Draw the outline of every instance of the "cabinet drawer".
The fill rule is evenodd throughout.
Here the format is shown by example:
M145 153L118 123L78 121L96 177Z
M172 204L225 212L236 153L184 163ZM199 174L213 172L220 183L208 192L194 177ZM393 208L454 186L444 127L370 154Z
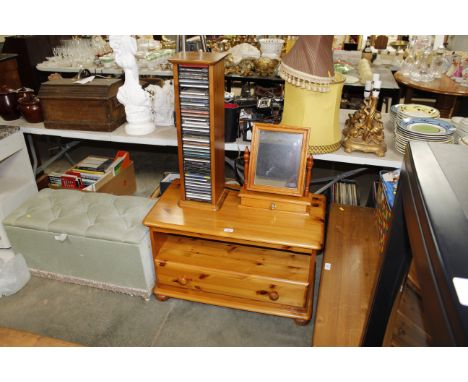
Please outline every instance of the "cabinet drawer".
M157 245L155 257L158 285L170 285L195 290L199 292L214 293L231 296L298 307L305 307L306 297L310 282L311 268L314 264L312 257L308 255L266 248L193 238L175 235L164 235L154 238Z
M201 292L212 293L274 303L299 307L305 307L308 284L293 282L289 282L284 280L272 279L259 276L199 267L176 263L169 261L164 261L156 260L157 274L158 284L173 286L194 290Z
M274 201L262 199L255 198L251 198L243 197L242 200L242 206L249 207L282 211L293 212L308 213L308 205L304 203L294 203L286 202L279 200L274 200Z

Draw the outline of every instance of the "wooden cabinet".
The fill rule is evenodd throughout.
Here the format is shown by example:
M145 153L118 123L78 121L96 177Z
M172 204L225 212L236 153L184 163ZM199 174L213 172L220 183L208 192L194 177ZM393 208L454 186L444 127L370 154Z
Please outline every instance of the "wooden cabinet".
M157 298L164 300L170 297L293 318L299 323L306 323L311 319L316 254L323 246L325 201L323 196L314 195L315 203L307 214L299 214L246 207L240 205L240 199L236 190L226 189L227 197L219 210L204 210L179 206L181 185L178 180L169 187L144 220L144 224L150 227L157 281L154 290Z

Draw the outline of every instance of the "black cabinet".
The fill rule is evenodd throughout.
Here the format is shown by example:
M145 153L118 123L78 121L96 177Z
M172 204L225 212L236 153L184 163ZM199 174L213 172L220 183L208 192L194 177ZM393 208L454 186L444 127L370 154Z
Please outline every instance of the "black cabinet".
M468 346L468 303L466 299L468 291L468 179L468 151L467 146L418 142L411 142L406 152L402 170L381 270L376 287L372 306L362 344L366 346L378 346L382 343L395 299L408 273L409 264L413 261L419 281L424 325L431 338L431 346Z

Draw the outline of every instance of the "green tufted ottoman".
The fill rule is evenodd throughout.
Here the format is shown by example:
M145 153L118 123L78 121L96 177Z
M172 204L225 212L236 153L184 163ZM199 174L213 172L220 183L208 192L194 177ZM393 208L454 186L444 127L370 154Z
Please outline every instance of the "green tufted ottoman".
M23 255L32 273L41 276L110 290L148 298L154 286L155 278L149 233L148 228L142 224L142 220L154 204L155 200L131 196L118 196L101 193L91 193L72 190L61 190L43 189L35 196L25 202L2 221L15 252Z

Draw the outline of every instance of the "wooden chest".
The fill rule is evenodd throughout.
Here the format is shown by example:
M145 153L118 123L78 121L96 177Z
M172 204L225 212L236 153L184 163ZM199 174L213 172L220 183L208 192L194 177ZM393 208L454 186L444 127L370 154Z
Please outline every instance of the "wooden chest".
M255 209L241 206L238 192L229 189L222 207L217 211L180 207L180 183L176 179L165 192L144 220L144 224L150 227L157 281L154 291L158 299L163 300L171 297L292 318L301 324L309 322L312 312L316 252L321 249L324 235L323 226L325 201L322 196L317 196L317 205L311 208L310 214L297 214Z
M75 83L73 79L60 79L46 82L42 84L39 93L44 119L45 128L60 129L85 130L90 131L113 131L126 121L124 106L120 104L116 97L119 88L124 82L119 79L95 79L91 82L84 84Z

